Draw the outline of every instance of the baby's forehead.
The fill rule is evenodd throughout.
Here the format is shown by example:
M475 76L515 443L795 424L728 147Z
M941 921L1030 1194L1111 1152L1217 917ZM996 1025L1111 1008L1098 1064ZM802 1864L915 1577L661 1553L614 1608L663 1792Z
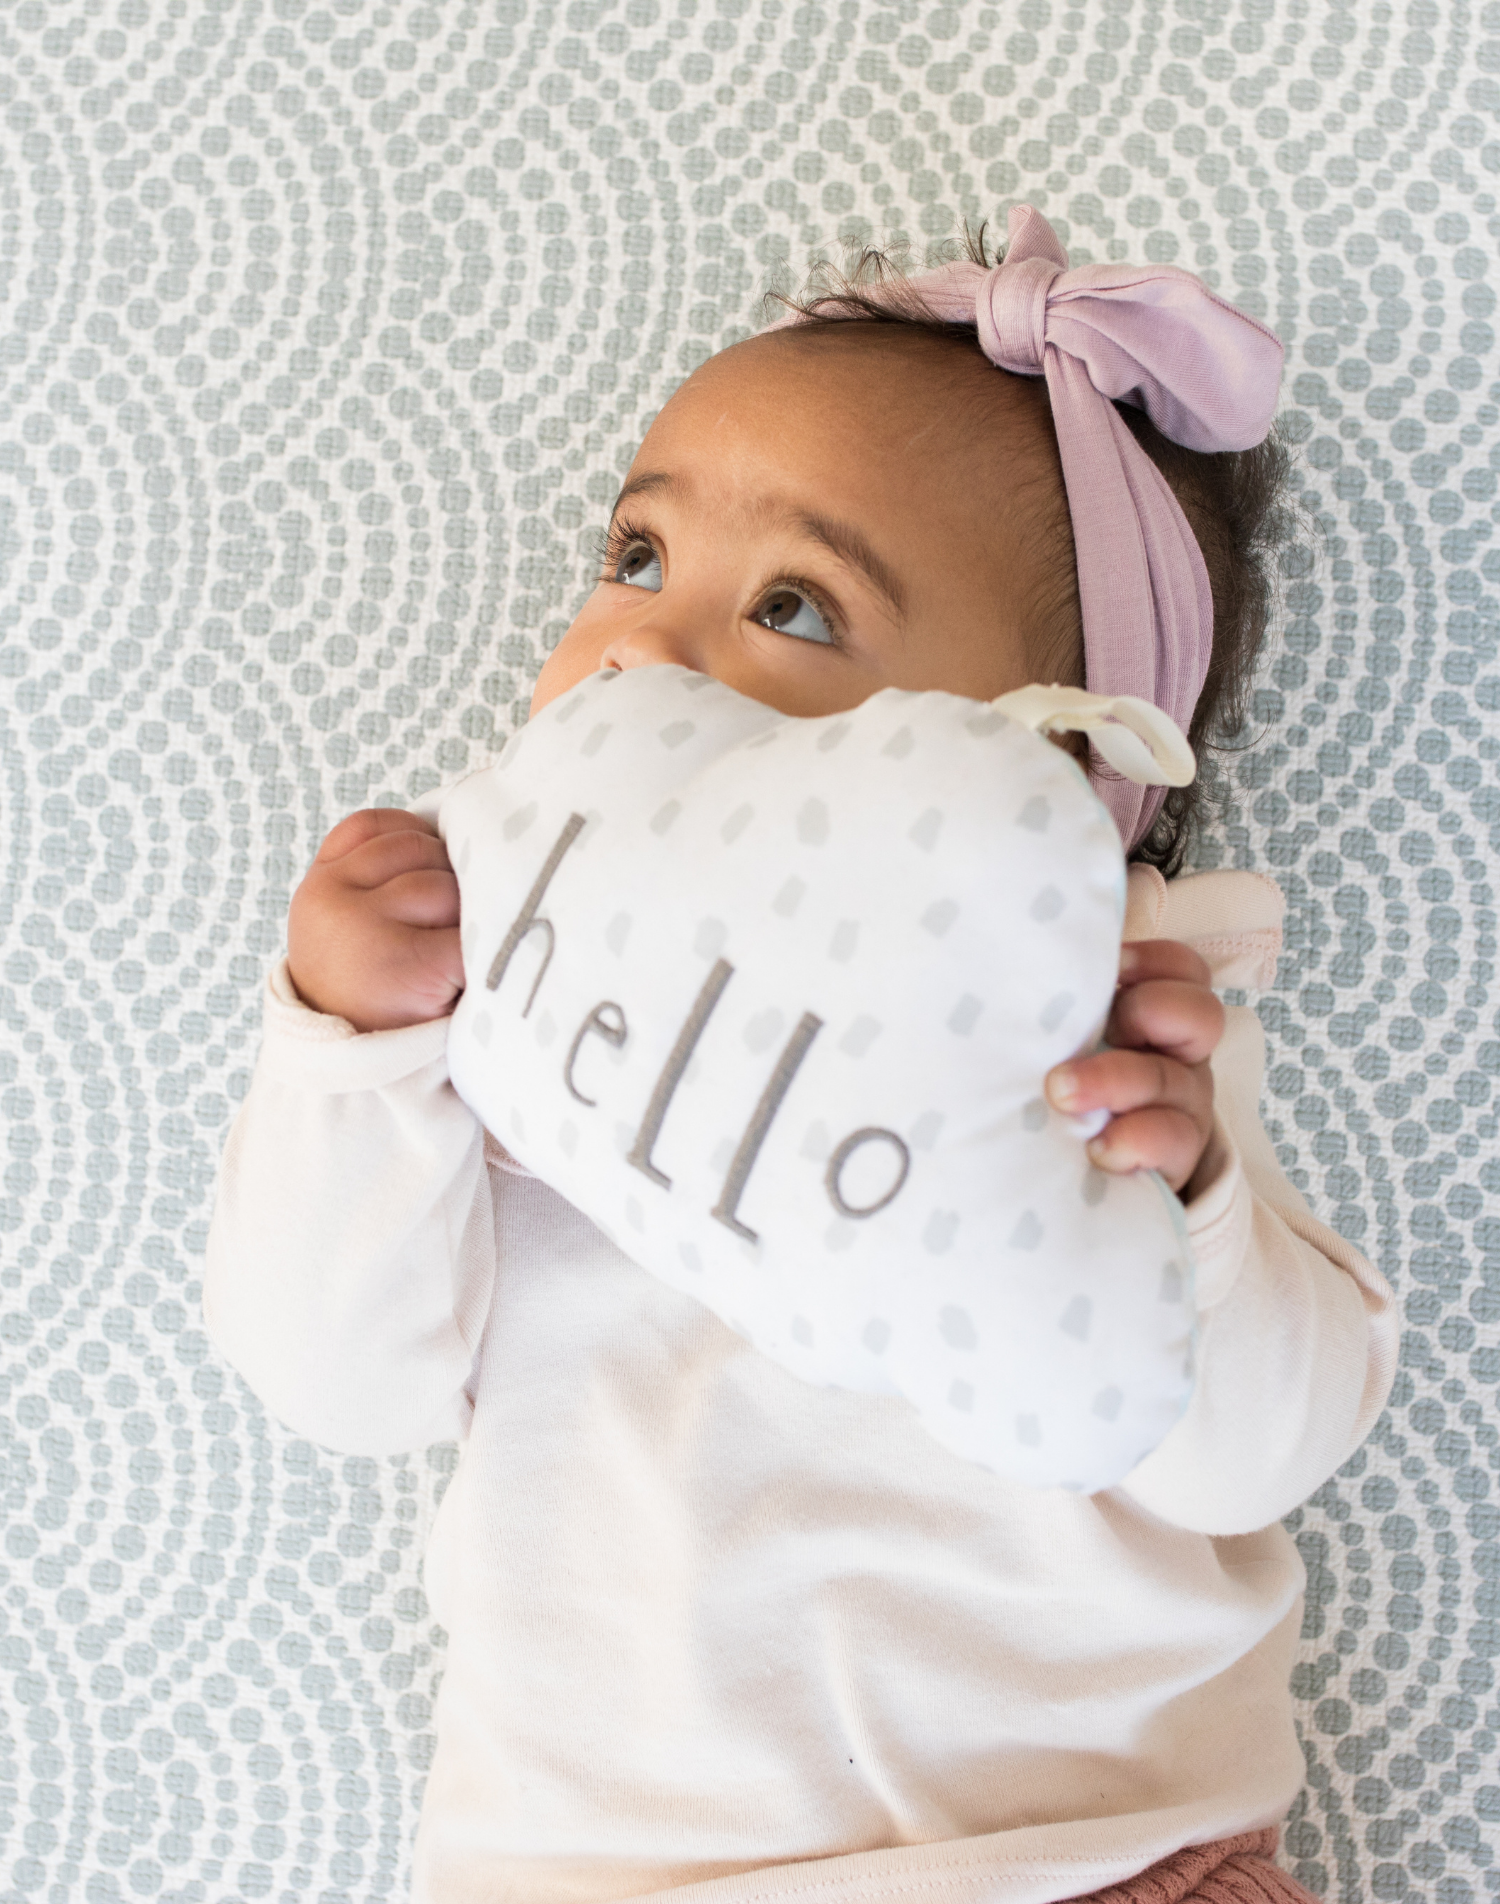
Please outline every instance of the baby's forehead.
M904 324L851 320L775 328L716 353L681 385L652 426L637 465L652 462L652 450L710 460L752 441L773 454L779 445L789 462L842 477L851 463L901 485L907 505L920 512L926 483L948 493L957 485L996 504L1021 481L1060 481L1044 384L998 370L984 358L971 331L945 336Z

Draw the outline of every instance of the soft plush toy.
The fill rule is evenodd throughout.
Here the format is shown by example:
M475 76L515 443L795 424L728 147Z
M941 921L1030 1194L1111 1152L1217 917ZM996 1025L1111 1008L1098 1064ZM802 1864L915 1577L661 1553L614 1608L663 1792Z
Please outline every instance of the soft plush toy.
M1098 1043L1116 982L1126 882L1120 836L1075 762L1039 730L1084 727L1118 771L1159 784L1191 777L1192 755L1167 718L1146 704L1036 687L987 705L942 692L882 691L846 715L791 719L687 669L660 666L597 674L554 703L442 801L439 822L460 880L466 981L448 1045L454 1086L506 1149L592 1219L641 1268L699 1299L757 1348L806 1380L906 1398L945 1446L1020 1482L1095 1490L1118 1481L1158 1443L1184 1407L1192 1379L1193 1275L1179 1203L1157 1176L1108 1177L1091 1167L1084 1144L1094 1128L1051 1111L1041 1091L1049 1067Z

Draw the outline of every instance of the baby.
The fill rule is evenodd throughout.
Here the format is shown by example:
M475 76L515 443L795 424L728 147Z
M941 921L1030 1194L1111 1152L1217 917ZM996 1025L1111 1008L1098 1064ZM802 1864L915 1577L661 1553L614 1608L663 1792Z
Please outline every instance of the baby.
M258 1071L225 1153L205 1281L205 1315L217 1343L284 1422L331 1448L382 1455L457 1436L466 1446L425 1557L430 1601L451 1636L413 1877L421 1904L598 1904L628 1898L1046 1904L1120 1885L1151 1897L1305 1895L1270 1862L1276 1825L1303 1777L1288 1688L1303 1580L1280 1520L1357 1448L1386 1398L1394 1354L1390 1291L1357 1253L1315 1219L1282 1174L1256 1116L1263 1054L1253 1013L1221 1006L1213 988L1257 983L1278 943L1280 895L1246 872L1176 879L1194 796L1149 793L1086 762L1132 854L1120 982L1103 1050L1057 1068L1046 1087L1059 1110L1111 1114L1090 1152L1102 1171L1157 1170L1181 1199L1197 1266L1197 1376L1187 1412L1121 1486L1093 1496L1022 1488L939 1447L902 1402L803 1383L634 1263L483 1131L448 1082L445 1020L463 986L457 882L435 827L412 813L364 811L332 830L292 903L288 960L271 979ZM1018 207L1006 260L848 286L698 369L655 419L618 497L601 580L538 678L533 713L594 672L676 662L794 716L849 710L885 686L989 699L1038 679L1147 695L1202 741L1229 724L1265 623L1264 542L1279 452L1227 440L1275 340L1177 270L1067 265L1046 222Z

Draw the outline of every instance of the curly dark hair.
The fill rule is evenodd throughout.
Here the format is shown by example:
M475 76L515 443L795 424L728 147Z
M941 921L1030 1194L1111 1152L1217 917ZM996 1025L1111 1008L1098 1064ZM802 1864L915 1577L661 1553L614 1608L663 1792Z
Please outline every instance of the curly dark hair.
M1188 734L1200 761L1200 774L1188 788L1168 789L1155 824L1129 856L1171 877L1182 868L1219 776L1207 764L1204 750L1225 751L1243 734L1250 688L1275 603L1276 551L1289 537L1298 518L1290 484L1291 452L1278 430L1247 451L1200 453L1171 442L1136 407L1118 402L1115 408L1172 489L1202 551L1211 586L1214 618L1211 658ZM1083 685L1083 644L1073 536L1044 379L1016 377L1017 397L1037 407L1051 451L1052 475L1024 498L1044 560L1038 563L1025 609L1034 634L1030 663L1038 678ZM916 292L904 298L905 271L887 252L866 247L850 271L821 266L798 298L774 291L768 297L815 329L854 321L907 328L978 351L977 325L946 322L926 310ZM1004 254L989 255L983 226L975 233L966 227L964 249L970 260L988 269Z

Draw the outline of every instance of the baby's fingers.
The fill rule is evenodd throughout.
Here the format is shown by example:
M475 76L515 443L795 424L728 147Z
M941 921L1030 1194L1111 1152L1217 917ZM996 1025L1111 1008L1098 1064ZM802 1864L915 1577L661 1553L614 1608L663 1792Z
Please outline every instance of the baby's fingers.
M371 841L394 834L413 833L437 838L437 828L419 816L403 810L390 808L361 809L345 817L324 838L316 856L317 861L327 864L341 859Z
M393 829L372 836L345 851L329 870L339 886L356 890L374 890L408 873L424 870L451 872L451 864L443 841L435 834L412 829Z
M1057 1109L1076 1117L1102 1108L1117 1117L1149 1107L1173 1108L1199 1120L1206 1132L1212 1116L1212 1081L1206 1066L1192 1067L1160 1052L1123 1049L1108 1049L1054 1068L1046 1080L1047 1097Z
M1097 1168L1113 1174L1127 1174L1142 1168L1156 1170L1174 1192L1180 1190L1192 1176L1204 1149L1204 1134L1196 1119L1183 1110L1158 1105L1115 1117L1101 1134L1089 1142L1088 1153Z
M458 926L460 918L459 886L455 875L448 871L427 870L402 873L381 885L377 898L378 908L383 917L395 923L426 928L448 928Z
M456 927L437 929L414 927L393 928L382 963L380 985L371 988L357 1015L345 1010L360 1031L384 1030L432 1020L449 1013L463 989L464 980L460 933Z
M419 992L449 1008L464 988L464 970L459 928L417 929L410 936L409 956L411 963L412 983Z
M1209 988L1194 982L1174 979L1150 979L1123 986L1116 994L1104 1036L1110 1045L1154 1049L1192 1066L1203 1062L1216 1049L1225 1027L1224 1005Z
M1127 943L1121 947L1119 966L1119 984L1125 986L1149 980L1166 979L1207 986L1211 983L1210 968L1200 954L1183 942L1168 940L1141 940Z

